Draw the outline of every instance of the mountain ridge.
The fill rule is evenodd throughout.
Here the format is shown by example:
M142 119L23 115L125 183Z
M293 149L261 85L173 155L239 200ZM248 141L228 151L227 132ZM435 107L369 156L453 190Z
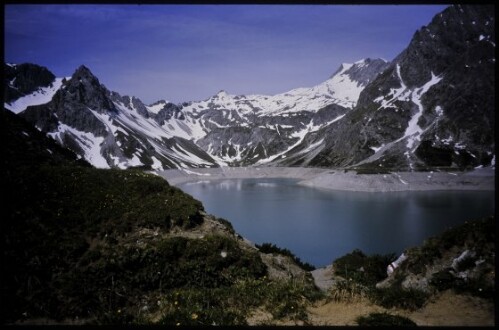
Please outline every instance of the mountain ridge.
M164 101L158 101L150 105L143 104L141 100L133 96L124 96L108 90L86 66L82 65L68 78L60 79L61 84L49 102L42 104L32 104L19 113L39 128L98 167L118 167L143 166L153 169L253 164L262 159L268 157L271 148L277 148L276 153L282 152L296 137L290 128L295 115L308 122L315 120L315 124L321 124L327 111L321 110L322 105L337 102L330 97L334 92L330 80L311 88L296 89L282 94L284 98L302 99L302 104L310 99L302 94L329 95L329 100L322 98L317 107L304 109L300 104L297 109L279 108L275 111L248 111L247 106L253 102L273 105L278 101L264 102L270 97L261 95L245 96L233 96L222 91L204 101L186 103L177 105ZM176 141L162 141L161 146L150 142L148 149L161 149L161 154L136 155L131 148L121 148L119 141L123 139L119 132L144 131L156 132L156 136L142 132L152 139L162 137ZM213 139L218 139L230 125L232 130L243 134L233 140L225 135L218 146L213 146ZM379 69L386 65L385 61L368 59L348 66L374 66ZM281 132L285 133L284 137L278 140L277 146L269 146L265 136L281 136ZM260 140L259 144L251 150L240 148L244 144L251 145L254 140ZM254 127L262 131L262 136L256 137L251 132ZM265 123L270 115L276 123L270 126ZM347 111L340 106L337 106L334 113ZM367 79L377 73L371 69ZM134 138L140 142L144 136ZM244 141L236 144L235 139ZM129 119L120 121L123 116ZM121 122L116 128L116 121ZM343 76L343 81L349 77Z
M494 121L494 88L495 48L494 13L490 7L453 5L436 15L429 24L416 31L408 46L391 62L368 58L352 63L343 63L329 79L313 87L295 89L275 95L232 95L223 90L205 100L175 104L160 100L148 106L135 96L123 96L108 90L84 65L77 69L71 79L61 80L61 85L48 103L31 106L21 112L17 106L15 111L86 159L101 167L121 167L140 166L146 169L158 170L172 168L270 165L277 166L347 167L375 171L397 170L468 169L495 164ZM9 71L13 66L4 65Z

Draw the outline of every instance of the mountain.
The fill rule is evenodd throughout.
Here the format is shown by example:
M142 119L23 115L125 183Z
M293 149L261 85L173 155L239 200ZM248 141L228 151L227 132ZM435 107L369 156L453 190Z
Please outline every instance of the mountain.
M62 78L56 78L47 68L32 64L27 63L19 65L11 64L4 64L4 95L5 107L15 113L19 113L31 105L36 105L46 103L50 101L55 93L60 87L62 82Z
M47 69L30 65L4 65L7 71L6 88L9 94L5 107L17 113L97 167L137 167L156 170L171 168L263 165L278 166L348 167L377 172L390 170L467 169L495 164L494 117L495 85L495 17L493 5L453 5L434 17L429 24L416 31L408 46L390 63L380 59L364 59L351 64L342 64L327 81L310 88L300 88L276 95L231 95L223 90L206 100L176 104L162 100L147 106L136 97L119 95L103 86L87 67L82 66L68 79L55 78Z
M301 142L305 135L327 126L340 119L355 105L362 89L389 65L382 59L366 59L350 64L344 63L328 80L314 87L294 89L288 92L272 96L258 95L229 95L225 90L204 101L191 103L181 109L186 118L185 123L194 128L197 134L192 136L197 144L221 163L233 166L266 164L288 151Z
M189 140L178 136L174 132L165 130L154 118L167 118L172 111L165 102L161 108L156 104L149 108L135 97L123 96L108 90L88 68L80 66L69 79L62 79L60 86L47 103L28 106L20 115L68 148L97 167L102 168L116 167L120 168L139 167L159 170L165 168L198 167L218 166L211 157Z
M314 166L353 166L367 168L417 170L437 167L470 168L495 164L494 142L495 58L495 19L493 6L454 5L435 16L429 25L422 28L415 33L408 47L394 59L386 70L370 83L360 94L357 106L339 122L320 130L304 139L302 148L318 144L322 149L311 159L300 158L295 164Z
M315 131L339 119L355 105L362 89L380 72L388 65L383 59L365 59L352 64L343 64L327 81L311 88L301 88L273 96L255 95L230 95L223 91L204 101L176 105L163 100L146 106L136 97L122 96L106 89L85 65L78 68L72 76L64 79L53 78L50 97L38 98L33 95L24 96L32 102L26 102L20 99L4 104L7 108L17 113L97 167L118 167L123 168L135 166L152 169L248 165L268 163L300 142L307 133ZM43 90L44 86L40 85L37 90Z

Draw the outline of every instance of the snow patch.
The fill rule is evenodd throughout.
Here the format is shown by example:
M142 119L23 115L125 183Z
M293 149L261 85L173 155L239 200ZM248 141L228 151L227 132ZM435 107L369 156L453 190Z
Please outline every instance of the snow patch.
M153 164L151 166L152 169L155 170L163 170L163 167L161 162L154 156L151 157L151 158L153 162Z
M61 88L63 78L56 78L52 84L48 87L44 87L39 89L31 94L23 96L9 104L10 103L5 103L4 106L7 109L17 114L25 110L28 106L32 106L45 104L51 101L56 92Z
M61 142L62 140L62 135L69 134L73 136L77 141L79 145L84 151L84 158L90 163L94 166L98 168L111 168L108 164L106 159L100 153L101 149L101 145L105 139L102 137L96 137L93 133L83 132L61 123L60 122L57 132L53 132L46 134Z
M155 114L159 113L160 109L161 111L167 103L168 102L158 102L158 103L148 106L146 106L146 109L150 112Z

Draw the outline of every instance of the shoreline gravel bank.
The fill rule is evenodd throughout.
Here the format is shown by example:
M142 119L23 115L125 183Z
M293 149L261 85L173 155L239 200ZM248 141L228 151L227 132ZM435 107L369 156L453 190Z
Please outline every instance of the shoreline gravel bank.
M387 174L357 174L352 171L346 172L340 169L306 168L300 167L226 167L222 168L176 169L155 172L164 178L172 185L177 186L185 183L214 180L256 178L290 178L297 179L299 184L311 187L325 189L350 191L378 192L424 190L486 190L491 191L495 190L495 170L491 168L483 168L465 172L454 171L450 172L441 172L437 171L427 172L395 172Z

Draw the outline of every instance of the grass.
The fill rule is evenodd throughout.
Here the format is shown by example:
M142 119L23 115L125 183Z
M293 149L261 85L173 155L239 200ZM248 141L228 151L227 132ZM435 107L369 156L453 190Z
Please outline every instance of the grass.
M287 317L296 320L307 320L306 306L309 300L315 299L309 287L303 283L295 280L283 280L275 281L264 277L256 279L247 278L239 281L232 286L212 288L195 288L187 287L171 291L161 299L161 316L159 324L166 325L246 325L246 319L255 308L262 308L270 313L276 319Z
M417 324L408 318L396 315L392 315L385 312L386 313L372 313L366 316L357 317L356 321L359 326L417 326Z

